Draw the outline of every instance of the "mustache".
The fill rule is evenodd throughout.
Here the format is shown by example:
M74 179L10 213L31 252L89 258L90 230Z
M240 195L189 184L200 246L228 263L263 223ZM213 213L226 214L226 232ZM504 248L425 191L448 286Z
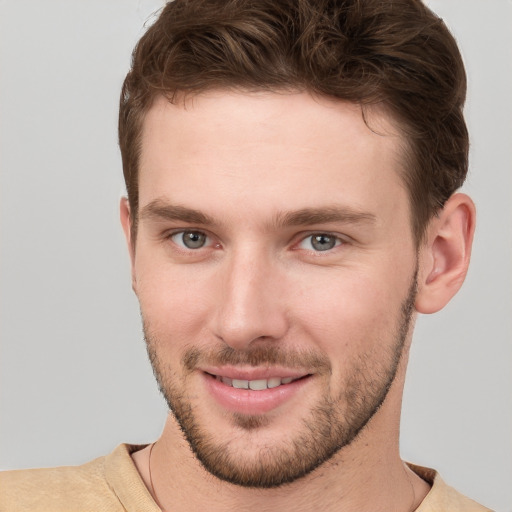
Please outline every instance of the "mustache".
M295 351L272 345L261 345L245 350L237 350L229 346L204 350L193 348L187 349L182 358L182 365L187 371L192 372L200 366L248 366L257 367L282 366L290 368L313 370L317 373L324 372L331 373L331 365L327 357L314 351Z

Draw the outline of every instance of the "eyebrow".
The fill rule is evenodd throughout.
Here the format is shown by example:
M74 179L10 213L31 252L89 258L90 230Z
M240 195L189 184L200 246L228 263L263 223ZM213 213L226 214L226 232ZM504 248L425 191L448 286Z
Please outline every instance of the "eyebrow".
M178 205L172 205L161 199L156 199L142 208L139 214L139 218L145 220L165 220L186 222L192 224L211 225L215 224L213 218L203 212L193 209Z
M334 207L310 208L306 208L295 211L278 213L274 220L274 224L279 227L295 226L319 224L332 223L357 224L375 224L376 220L376 216L372 213L359 211L346 207L332 206Z
M347 207L331 206L333 207L308 208L287 212L279 212L274 216L270 225L278 228L287 227L331 223L358 224L375 224L376 216L372 213L359 211ZM210 226L218 224L213 217L201 211L178 205L173 205L162 199L155 199L140 210L139 218L145 220L165 220L185 222L191 224Z

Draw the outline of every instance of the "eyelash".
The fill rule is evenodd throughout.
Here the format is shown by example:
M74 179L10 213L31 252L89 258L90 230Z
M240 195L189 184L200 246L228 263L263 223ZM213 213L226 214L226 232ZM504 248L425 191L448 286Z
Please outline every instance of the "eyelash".
M347 240L333 233L329 232L318 231L305 234L301 234L298 242L293 244L293 249L298 250L303 249L318 256L322 255L322 253L329 254L338 247L346 244ZM213 246L221 248L221 243L214 244L211 236L203 230L194 229L183 230L174 231L166 235L166 239L171 240L181 251L188 252L193 252ZM196 248L186 247L184 243L179 242L174 238L181 235L182 239L186 233L201 235L205 237L206 243ZM334 246L323 250L317 250L301 247L302 244L307 243L310 239L313 246L313 237L323 237L331 239L334 239Z
M212 238L208 234L201 230L191 229L184 230L174 231L168 234L165 238L171 240L174 244L178 246L180 250L185 251L195 251L212 245L211 240ZM182 239L186 233L202 235L205 237L205 240L210 240L210 243L201 246L196 248L191 248L181 244L174 239L181 234ZM217 245L221 246L220 244L216 244Z
M329 253L338 247L345 244L346 240L337 235L333 233L320 231L318 232L310 233L306 236L302 237L297 245L300 246L310 240L309 244L314 245L314 237L323 237L333 239L334 243L333 247L328 248L324 250L304 249L317 255L324 253Z

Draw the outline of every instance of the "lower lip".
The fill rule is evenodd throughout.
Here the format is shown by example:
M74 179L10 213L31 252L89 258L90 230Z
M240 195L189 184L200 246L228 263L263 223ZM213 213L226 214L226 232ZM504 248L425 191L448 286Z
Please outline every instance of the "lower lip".
M288 384L284 384L277 387L258 391L246 389L240 389L229 386L218 380L210 374L203 373L204 380L208 390L220 406L232 412L255 415L266 413L284 404L293 398L299 391L311 378L311 376L304 377Z

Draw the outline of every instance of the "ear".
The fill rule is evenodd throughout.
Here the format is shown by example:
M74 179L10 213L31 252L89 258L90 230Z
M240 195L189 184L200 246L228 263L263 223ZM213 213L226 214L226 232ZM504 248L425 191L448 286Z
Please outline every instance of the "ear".
M132 240L132 228L131 230L132 223L129 203L127 197L122 197L120 201L120 219L121 223L124 233L127 246L129 252L131 265L132 287L136 293L135 259L135 240Z
M444 307L460 288L465 278L468 269L475 226L476 213L474 203L466 194L456 193L449 198L440 214L433 218L427 229L426 241L420 249L420 268L417 295L415 305L418 312L427 314L436 312Z

